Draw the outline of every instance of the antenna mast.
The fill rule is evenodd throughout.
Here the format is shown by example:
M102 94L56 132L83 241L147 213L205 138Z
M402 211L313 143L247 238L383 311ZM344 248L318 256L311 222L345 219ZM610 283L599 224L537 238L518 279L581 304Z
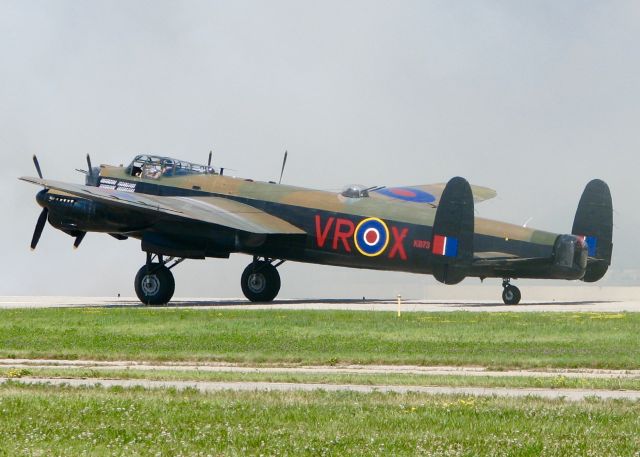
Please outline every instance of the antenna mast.
M283 161L280 177L278 183L279 184L281 183L287 159L288 153L288 151L285 151Z

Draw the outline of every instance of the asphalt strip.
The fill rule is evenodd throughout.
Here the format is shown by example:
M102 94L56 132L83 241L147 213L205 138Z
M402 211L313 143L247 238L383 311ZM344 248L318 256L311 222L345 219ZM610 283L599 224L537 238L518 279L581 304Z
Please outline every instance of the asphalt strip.
M454 290L447 286L429 286L429 295L433 295L433 299L401 299L399 308L397 298L389 299L280 299L268 304L254 304L239 298L228 299L222 298L174 298L169 305L150 308L156 310L194 309L207 310L345 310L400 312L446 312L457 311L480 312L594 312L616 313L623 312L640 312L640 287L594 287L528 286L523 291L526 300L518 305L504 305L499 298L499 287L488 289L481 286L457 286ZM14 297L0 296L0 309L57 308L145 308L136 298L49 296L26 296ZM476 298L455 299L456 295Z
M236 391L268 392L273 391L287 392L294 391L322 391L333 392L344 391L364 393L419 393L435 395L465 395L490 397L494 396L507 397L537 397L551 399L562 399L572 401L581 401L591 398L606 400L611 399L640 400L640 391L626 391L583 389L548 389L526 388L507 388L412 386L379 385L375 386L365 385L337 384L250 382L222 382L176 381L129 380L40 378L25 377L17 379L0 378L0 384L10 381L25 384L43 384L57 386L84 387L100 387L105 388L116 387L131 388L140 387L150 389L167 389L172 388L177 390L192 389L205 393L229 390Z

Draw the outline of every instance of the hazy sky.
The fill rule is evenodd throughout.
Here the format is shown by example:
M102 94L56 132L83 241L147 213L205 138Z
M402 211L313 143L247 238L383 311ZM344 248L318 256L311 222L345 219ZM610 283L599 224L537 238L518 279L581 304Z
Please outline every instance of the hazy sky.
M133 295L133 276L145 260L138 241L119 242L105 235L89 234L78 251L72 251L72 238L48 226L35 253L27 248L40 210L33 198L39 188L16 180L20 175L35 175L30 155L38 153L45 177L81 183L85 153L90 153L94 163L127 164L136 153L154 152L203 163L213 147L215 165L235 169L234 174L262 180L277 178L284 149L290 151L284 182L337 191L346 184L393 185L441 182L457 175L498 190L499 198L477 206L478 215L519 223L531 218L530 226L560 232L569 232L579 197L587 181L597 176L609 182L615 203L614 269L638 269L640 133L640 3L633 1L467 1L334 1L313 2L299 1L0 1L0 180L3 221L0 231L2 247L0 294L93 295ZM418 295L431 280L417 275L360 271L289 263L281 267L283 286L280 297L390 295ZM176 268L177 296L241 296L239 277L249 257L237 255L230 260L189 261ZM500 296L499 281L487 282Z

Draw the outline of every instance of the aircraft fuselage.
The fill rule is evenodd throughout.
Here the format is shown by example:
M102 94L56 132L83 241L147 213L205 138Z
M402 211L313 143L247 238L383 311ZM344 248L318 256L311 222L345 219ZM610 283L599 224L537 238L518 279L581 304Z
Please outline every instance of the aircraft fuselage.
M385 200L374 198L348 198L336 193L217 175L163 178L157 181L126 176L123 168L103 166L99 186L160 196L198 197L213 196L234 200L264 211L303 229L309 235L293 238L274 235L238 237L223 228L216 229L195 223L187 235L192 245L191 255L198 257L219 257L226 253L241 252L247 254L289 260L355 268L401 271L432 274L432 232L436 209L428 204ZM545 257L551 259L558 234L477 217L475 223L474 246L479 252L497 252L518 257ZM556 276L576 280L583 273L561 269ZM528 272L524 271L518 277L548 277L548 270L537 272L535 268ZM486 277L501 276L477 269L476 275ZM173 237L176 245L184 243L181 239L182 228ZM198 244L192 240L200 237L199 249L194 246ZM143 238L132 230L132 237ZM373 223L374 227L367 227L368 220ZM469 271L467 276L473 276L475 272Z

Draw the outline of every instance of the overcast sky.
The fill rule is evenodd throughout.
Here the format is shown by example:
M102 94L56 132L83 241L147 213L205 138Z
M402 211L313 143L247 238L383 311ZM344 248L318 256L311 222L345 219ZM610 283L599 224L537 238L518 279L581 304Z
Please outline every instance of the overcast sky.
M284 182L335 191L347 184L394 185L442 182L456 175L497 190L500 197L477 206L478 215L532 226L558 232L569 232L582 187L594 176L608 181L614 198L614 269L638 268L640 129L640 3L633 1L458 1L322 1L20 1L0 0L0 168L2 257L0 295L133 295L133 277L145 259L136 240L119 242L105 235L89 234L78 251L73 251L71 238L48 226L35 253L27 249L40 209L33 199L39 188L16 180L18 176L35 174L30 155L38 153L45 177L79 183L84 178L73 169L85 167L84 154L90 153L94 163L127 164L135 154L152 152L204 163L213 148L215 165L235 169L234 174L261 180L277 179L284 149L290 151ZM280 297L418 295L431 280L417 275L360 271L289 263L281 267L283 286ZM249 257L237 255L230 260L189 261L176 268L177 296L240 297L239 277ZM487 282L499 294L499 281Z

